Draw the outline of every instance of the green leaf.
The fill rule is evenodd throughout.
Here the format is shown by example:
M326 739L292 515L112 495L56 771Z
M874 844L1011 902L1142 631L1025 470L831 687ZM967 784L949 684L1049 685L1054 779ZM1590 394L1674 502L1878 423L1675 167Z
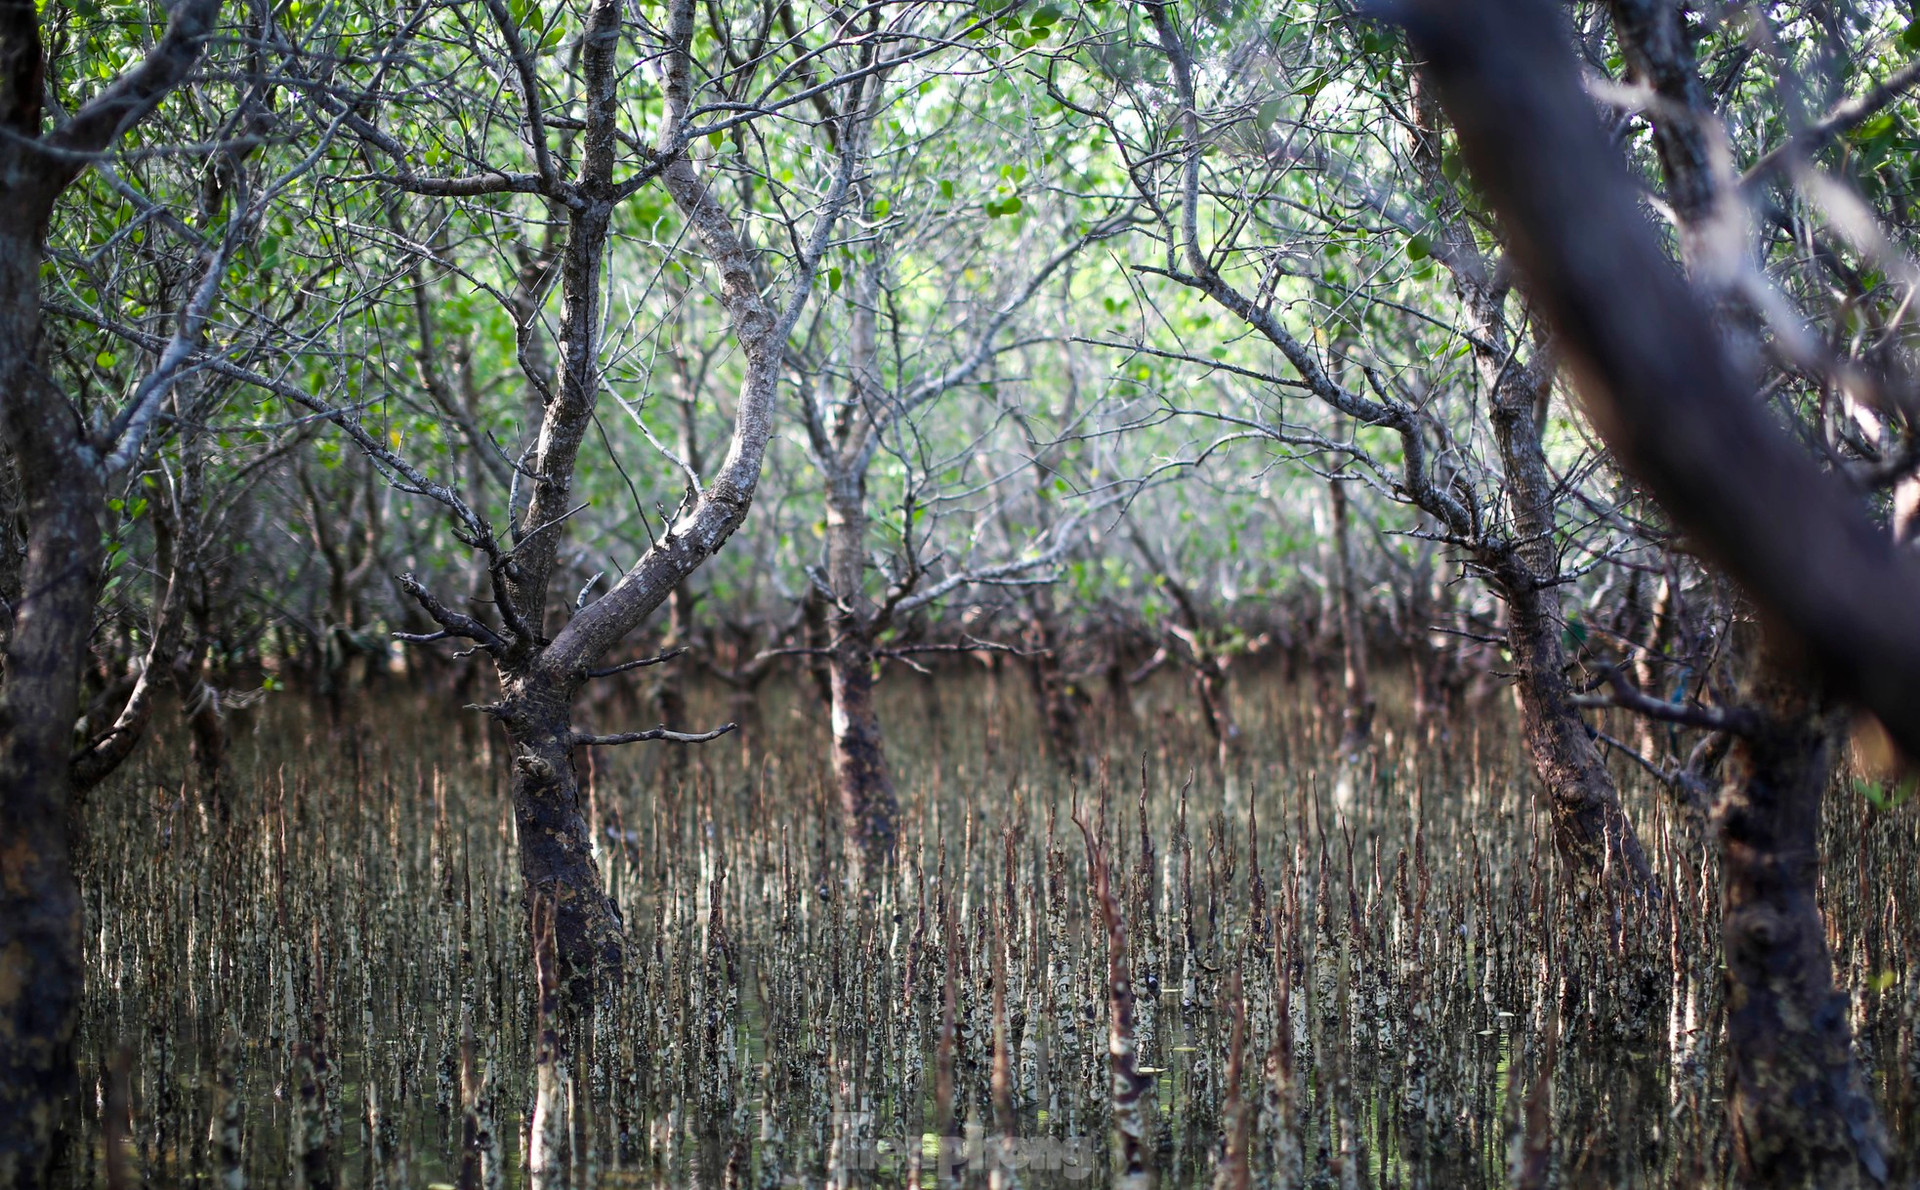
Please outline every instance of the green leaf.
M1858 142L1874 141L1889 136L1895 129L1895 116L1890 112L1883 112L1857 126L1850 138Z
M110 351L102 351L95 358L95 363L100 367L104 369L113 367L117 361L117 357Z
M838 267L832 267L828 270L827 279L830 292L837 292L843 281L843 270Z
M884 218L890 213L890 201L884 198L874 200L873 207L873 211L876 218Z
M1916 792L1920 792L1920 776L1913 776L1893 785L1856 777L1852 782L1853 790L1877 810L1884 811L1897 808L1913 798Z
M1409 239L1406 250L1409 260L1418 261L1428 258L1431 254L1431 242L1426 236L1417 234Z
M1911 51L1920 51L1920 18L1910 23L1900 35L1898 40L1903 47Z

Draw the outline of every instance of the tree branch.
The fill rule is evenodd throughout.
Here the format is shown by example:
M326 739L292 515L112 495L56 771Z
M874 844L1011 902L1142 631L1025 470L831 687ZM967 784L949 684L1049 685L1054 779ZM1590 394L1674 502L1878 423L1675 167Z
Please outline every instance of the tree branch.
M1870 708L1909 755L1920 755L1920 701L1913 697L1913 675L1920 672L1920 559L1899 551L1845 490L1768 418L1710 316L1687 288L1645 223L1636 189L1577 82L1563 17L1546 3L1485 0L1409 0L1399 15L1437 83L1475 179L1501 214L1531 296L1556 327L1593 421L1626 470L1641 479L1675 521L1703 544L1843 692ZM1552 151L1515 151L1515 146L1551 146Z
M1708 731L1726 732L1746 736L1756 735L1764 726L1760 716L1744 708L1710 707L1687 703L1671 702L1655 698L1632 686L1617 667L1609 671L1607 677L1612 689L1610 696L1574 696L1573 705L1588 709L1621 709L1647 718Z
M682 646L657 655L628 661L608 667L589 670L587 676L591 678L601 678L638 668L659 664L679 657L689 652L686 647Z
M576 732L571 735L571 743L581 746L610 746L649 741L665 741L685 744L702 743L716 739L737 729L738 724L730 722L708 732L688 733L670 730L664 726L644 731L606 735L594 735Z
M220 6L219 0L181 0L173 9L164 35L143 60L87 103L66 123L39 141L56 164L48 176L48 202L81 172L90 157L108 150L124 132L148 115L168 92L181 83L199 58L216 21Z

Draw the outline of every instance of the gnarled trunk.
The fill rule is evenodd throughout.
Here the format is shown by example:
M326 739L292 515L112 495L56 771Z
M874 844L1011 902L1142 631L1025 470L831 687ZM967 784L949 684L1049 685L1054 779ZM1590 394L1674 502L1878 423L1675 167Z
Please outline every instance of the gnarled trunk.
M82 989L81 904L72 864L69 824L73 740L80 684L100 578L106 474L122 451L137 453L140 442L129 425L100 460L85 440L79 410L51 386L45 360L40 289L45 237L57 198L95 155L110 149L122 132L144 118L191 69L218 12L218 0L191 0L173 6L165 32L141 61L48 133L54 154L41 145L47 63L35 4L14 0L0 9L0 178L0 410L0 432L11 452L29 525L0 694L0 1187L42 1185L53 1138L75 1077L71 1049Z
M520 865L530 913L535 906L551 906L554 950L573 1004L590 1006L594 990L603 979L619 980L624 970L624 927L605 887L593 853L591 830L574 764L569 695L530 677L512 681L498 713L507 729L512 749L511 783Z
M1808 676L1763 655L1741 700L1761 718L1757 729L1734 744L1728 782L1717 811L1723 879L1722 934L1728 994L1727 1021L1732 1092L1728 1099L1741 1184L1771 1190L1876 1186L1885 1182L1887 1142L1862 1073L1853 1060L1847 995L1834 986L1825 926L1817 902L1821 813L1845 719Z
M1556 582L1560 573L1555 536L1555 489L1541 443L1548 380L1540 376L1536 385L1507 383L1498 387L1492 418L1503 461L1514 531L1511 553L1491 569L1509 610L1508 644L1517 670L1525 744L1546 793L1557 850L1577 871L1591 878L1604 873L1638 887L1652 887L1654 876L1632 825L1621 806L1617 789L1586 724L1573 704L1563 637L1565 626Z
M1549 350L1537 339L1532 357L1523 358L1504 312L1510 294L1478 249L1471 221L1455 206L1445 228L1446 257L1479 263L1480 268L1450 268L1474 338L1474 365L1490 398L1489 411L1500 458L1509 524L1504 543L1492 543L1479 558L1510 612L1508 645L1516 665L1525 740L1549 810L1558 853L1588 879L1606 872L1637 887L1650 887L1654 879L1634 830L1621 808L1617 790L1571 698L1563 640L1564 624L1558 592L1562 575L1556 538L1558 487L1548 466L1542 442L1556 370ZM1413 100L1419 134L1415 160L1428 183L1445 194L1440 100L1425 73L1416 78Z
M1654 878L1638 839L1621 806L1615 784L1573 700L1573 691L1565 673L1566 661L1557 601L1539 589L1508 591L1509 615L1508 643L1517 669L1524 743L1547 796L1556 849L1579 872L1592 877L1604 873L1635 886L1650 886Z

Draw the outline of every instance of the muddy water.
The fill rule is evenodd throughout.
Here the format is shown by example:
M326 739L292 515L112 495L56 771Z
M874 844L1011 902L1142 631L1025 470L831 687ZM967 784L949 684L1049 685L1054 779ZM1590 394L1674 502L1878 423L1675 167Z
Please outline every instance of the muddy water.
M822 727L800 689L771 689L749 730L687 755L629 749L595 755L589 797L604 869L628 927L630 976L587 1019L540 1020L495 734L427 698L392 700L337 728L287 695L264 711L236 758L239 813L224 830L201 815L183 757L154 748L82 815L90 988L80 1042L84 1089L61 1165L62 1185L188 1183L423 1187L528 1184L535 1115L544 1120L547 1186L1092 1185L1110 1182L1107 937L1089 903L1086 847L1070 818L1077 805L1109 852L1127 926L1154 1175L1161 1186L1212 1185L1238 1118L1249 1179L1259 1185L1438 1187L1505 1185L1513 1156L1542 1150L1555 1186L1717 1185L1726 1171L1713 864L1693 831L1623 769L1630 807L1671 895L1652 905L1578 894L1556 872L1505 707L1489 706L1436 739L1410 739L1389 697L1379 744L1344 815L1330 804L1338 720L1280 681L1243 677L1236 694L1249 745L1226 774L1178 682L1153 686L1126 719L1089 711L1096 753L1071 772L1045 755L1023 681L957 670L932 682L902 673L883 687L905 823L899 864L879 885L848 889ZM1903 1153L1916 1130L1916 808L1877 811L1842 789L1828 822L1826 908L1881 1107ZM1229 1085L1236 986L1246 1013L1238 1091ZM565 1056L543 1076L534 1055L549 1024ZM720 693L696 690L696 719L726 714ZM600 730L641 714L616 704L597 712ZM995 1110L995 1049L1004 1049L1005 1101Z

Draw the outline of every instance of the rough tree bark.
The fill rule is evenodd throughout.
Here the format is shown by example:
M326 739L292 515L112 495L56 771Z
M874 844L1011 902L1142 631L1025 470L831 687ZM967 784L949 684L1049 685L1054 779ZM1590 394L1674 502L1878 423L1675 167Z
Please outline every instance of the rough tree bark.
M1633 827L1620 806L1617 789L1574 702L1574 692L1565 670L1564 627L1557 596L1521 578L1502 586L1509 606L1508 646L1521 679L1516 685L1521 700L1523 737L1535 769L1550 800L1555 841L1560 854L1576 858L1584 871L1593 872L1619 864L1627 865L1624 875L1640 885L1651 881L1651 871Z
M104 496L99 477L82 455L76 425L62 401L33 399L26 390L43 385L30 362L38 350L39 240L0 233L0 351L4 352L5 427L23 488L30 526L21 600L15 608L0 713L0 944L0 1186L36 1186L73 1079L71 1044L82 986L80 898L71 864L68 828L69 764L82 663L90 633L101 551L100 514Z
M0 300L0 427L12 455L30 528L0 698L0 1187L39 1185L74 1077L71 1048L82 984L80 901L71 862L68 818L73 742L80 678L99 583L106 479L123 445L138 448L127 424L121 441L95 439L45 372L40 279L46 235L56 202L94 154L104 151L186 77L214 24L219 0L184 0L174 6L167 29L146 58L50 133L42 128L46 64L35 0L0 2Z
M881 385L877 324L883 251L876 249L875 260L855 274L849 344L849 381L844 405L824 416L812 399L805 402L810 444L825 480L826 564L817 614L824 616L824 663L835 776L849 856L849 876L857 881L888 867L896 838L897 796L886 759L882 727L874 699L874 648L893 606L879 607L866 593L868 515L867 473L888 403Z
M1503 316L1510 289L1479 246L1466 214L1449 200L1441 223L1444 248L1439 254L1465 307L1473 334L1475 367L1490 397L1489 411L1504 478L1511 538L1481 553L1480 561L1508 608L1508 637L1522 709L1523 738L1549 804L1557 849L1588 874L1617 866L1636 885L1653 879L1636 832L1620 806L1618 790L1575 703L1568 677L1559 579L1561 568L1556 540L1558 497L1543 445L1554 377L1550 362L1520 359ZM1425 79L1413 79L1414 157L1416 167L1434 193L1452 195L1452 186L1444 181L1439 107Z
M1825 924L1818 903L1821 808L1849 716L1803 669L1764 646L1741 690L1740 705L1758 721L1738 737L1729 756L1728 782L1715 809L1723 880L1722 935L1728 993L1727 1018L1735 1155L1743 1185L1770 1190L1865 1187L1885 1183L1888 1144L1864 1077L1853 1058L1848 995L1834 985Z
M1722 935L1729 990L1728 1040L1734 1090L1729 1105L1742 1180L1754 1187L1850 1186L1883 1183L1886 1173L1886 1138L1861 1072L1853 1061L1847 995L1833 986L1831 957L1817 901L1820 810L1846 724L1845 710L1776 642L1760 643L1739 701L1759 722L1734 740L1728 786L1716 809L1724 885ZM1631 75L1666 101L1653 117L1655 143L1681 233L1682 256L1691 270L1713 270L1717 224L1739 228L1739 220L1715 220L1726 194L1716 178L1709 135L1714 117L1678 4L1670 0L1611 0L1611 18ZM1670 630L1673 586L1663 581L1654 633Z
M1499 559L1492 574L1508 608L1507 641L1519 679L1523 737L1535 769L1550 800L1554 835L1559 851L1590 872L1621 864L1634 884L1651 882L1651 871L1637 835L1621 807L1615 783L1577 707L1567 669L1564 616L1557 582L1541 578L1561 572L1553 538L1553 482L1547 469L1532 399L1495 402L1493 421L1505 465L1516 538L1513 555Z

